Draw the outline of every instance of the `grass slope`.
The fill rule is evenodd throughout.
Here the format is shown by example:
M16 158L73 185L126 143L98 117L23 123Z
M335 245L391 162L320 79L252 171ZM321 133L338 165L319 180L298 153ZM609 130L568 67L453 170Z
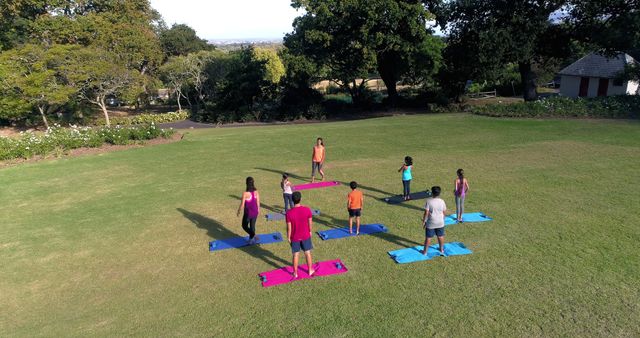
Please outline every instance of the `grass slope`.
M0 170L0 332L9 336L235 336L259 335L348 336L636 336L640 334L640 217L639 212L640 125L636 122L500 120L464 115L394 117L341 123L190 131L182 142L126 151L28 164ZM278 175L283 170L306 177L310 170L311 147L316 136L324 136L328 150L327 179L361 182L365 195L364 223L383 223L391 229L387 234L322 242L314 236L316 260L341 258L350 270L347 274L263 289L256 274L290 263L289 247L286 243L209 253L208 241L243 233L235 213L246 176L255 176L265 207L261 213L282 206ZM496 219L490 223L452 225L447 231L447 241L463 241L475 254L397 266L385 252L421 243L423 234L418 221L422 201L392 206L375 199L401 192L400 176L396 171L406 154L415 160L413 190L440 184L449 207L454 206L451 190L456 168L465 168L471 187L466 210L482 211ZM315 230L346 225L346 186L303 192L303 202L322 211ZM259 232L286 231L283 223L258 221Z

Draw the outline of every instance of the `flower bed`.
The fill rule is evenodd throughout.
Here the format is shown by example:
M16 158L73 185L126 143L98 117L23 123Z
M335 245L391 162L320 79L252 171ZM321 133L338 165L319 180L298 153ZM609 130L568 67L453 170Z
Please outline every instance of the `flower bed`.
M127 117L111 117L110 120L111 125L134 125L155 123L156 124L162 123L166 123L185 120L189 118L189 111L181 111L179 112L171 112L159 114L141 114L133 116ZM96 122L97 125L105 125L105 119L101 119Z
M96 128L71 126L71 128L62 128L58 124L43 134L38 134L31 132L24 132L17 138L0 137L0 160L20 159L27 159L37 156L46 156L57 152L86 147L95 148L104 144L125 145L140 141L155 139L160 137L169 138L176 132L172 129L159 129L152 123L147 125L129 126L96 127Z
M479 106L471 108L473 114L497 117L547 118L549 117L572 118L638 118L640 115L640 96L633 96L619 96L588 98L580 98L554 97L531 102L524 102L509 104L492 104L484 106Z

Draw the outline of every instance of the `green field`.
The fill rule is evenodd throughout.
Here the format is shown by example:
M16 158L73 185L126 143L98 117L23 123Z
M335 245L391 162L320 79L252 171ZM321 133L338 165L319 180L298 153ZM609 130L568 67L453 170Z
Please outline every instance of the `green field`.
M464 115L394 117L348 122L190 131L181 142L98 155L59 159L0 169L0 336L251 336L640 336L640 172L640 123L635 121L569 120L503 120ZM285 171L307 178L310 170L311 147L317 135L326 138L328 180L359 181L365 193L364 223L384 223L391 230L387 234L322 242L315 237L315 258L322 260L341 258L350 270L345 274L263 289L256 274L290 263L290 251L286 243L208 253L208 241L243 233L235 213L246 176L254 176L264 205L262 214L281 207L280 172ZM393 207L375 199L402 192L399 169L405 154L414 157L414 190L442 184L447 205L453 207L452 187L456 168L464 168L471 186L466 211L481 211L495 218L493 222L449 226L446 241L463 241L475 254L404 265L395 264L385 252L419 243L424 239L420 224L422 200ZM316 230L346 225L346 186L303 192L303 202L324 212L316 221ZM258 232L286 231L284 224L258 220Z

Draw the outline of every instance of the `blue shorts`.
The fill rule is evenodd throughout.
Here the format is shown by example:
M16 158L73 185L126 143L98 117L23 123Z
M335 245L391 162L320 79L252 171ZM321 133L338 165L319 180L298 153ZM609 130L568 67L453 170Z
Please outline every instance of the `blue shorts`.
M306 252L312 250L313 248L311 237L303 241L291 242L291 245L292 253L297 253L302 250L304 252Z
M361 209L348 209L349 217L361 217Z
M444 227L440 228L434 229L426 229L426 236L427 238L431 238L435 236L440 237L444 237L445 234Z

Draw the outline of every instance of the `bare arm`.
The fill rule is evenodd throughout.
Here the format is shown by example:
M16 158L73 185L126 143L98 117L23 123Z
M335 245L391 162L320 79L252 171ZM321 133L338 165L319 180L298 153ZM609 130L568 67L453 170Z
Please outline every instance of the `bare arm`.
M403 164L400 168L399 170L398 168L398 172L400 172L406 168L407 167Z
M311 216L308 220L309 228L311 236L313 233L313 229L312 231L313 225L313 221Z
M239 207L237 211L237 216L239 216L241 211L244 207L245 205L245 201L246 193L243 193L242 196L241 201Z
M258 191L256 189L255 194L255 196L258 210L258 214L260 210L260 199Z
M287 238L289 242L290 244L291 242L291 229L292 227L291 222L287 222Z
M469 185L467 180L465 179L464 184L465 190L465 194L469 189Z
M326 148L323 147L322 150L322 155L321 162L319 163L324 163L325 161L326 152Z
M426 228L426 222L429 216L429 209L425 209L422 221L423 227L424 228Z

